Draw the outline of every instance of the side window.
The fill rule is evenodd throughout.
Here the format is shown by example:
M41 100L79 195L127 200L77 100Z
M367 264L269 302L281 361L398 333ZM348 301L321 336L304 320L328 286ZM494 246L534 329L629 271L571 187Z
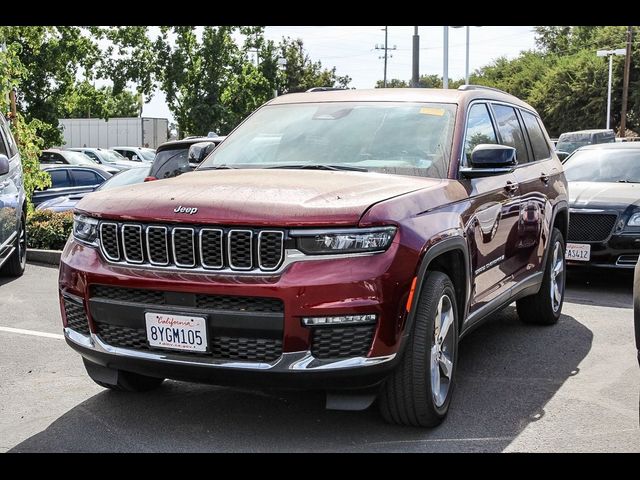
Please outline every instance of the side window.
M7 147L4 140L4 134L3 136L0 132L0 154L4 155L10 158L11 158L11 156Z
M493 107L497 123L497 127L502 140L502 144L516 148L517 161L520 165L529 162L526 144L523 133L514 108L509 106L494 104Z
M126 150L119 150L118 152L122 154L124 156L129 160L131 160L133 156L133 152Z
M102 183L103 179L96 174L95 172L88 170L73 169L71 172L74 179L75 186L93 186Z
M521 110L522 117L524 121L525 126L528 133L535 160L536 161L550 158L550 149L539 122L533 114Z
M54 169L46 171L50 174L52 183L51 184L51 188L58 188L69 187L71 186L71 182L67 175L67 171L63 169L58 170Z
M39 159L41 164L53 164L54 162L54 157L52 153L47 152L43 152L40 157Z
M98 162L99 164L100 162L98 157L94 152L90 151L84 151L81 153L83 153L93 160Z
M497 139L491 119L486 104L479 103L473 105L469 110L465 140L465 147L464 151L467 164L470 162L472 150L479 144L498 144Z
M6 143L6 151L7 151L6 155L10 158L18 153L17 147L7 124L5 121L0 121L0 127L4 135L4 139ZM0 143L2 143L1 138Z

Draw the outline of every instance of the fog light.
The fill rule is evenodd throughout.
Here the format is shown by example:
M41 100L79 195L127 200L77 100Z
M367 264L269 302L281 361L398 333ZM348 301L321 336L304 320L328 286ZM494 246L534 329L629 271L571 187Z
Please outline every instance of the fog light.
M320 317L302 317L302 323L306 326L342 325L355 324L371 324L376 322L377 316L376 314L366 314L364 315L348 315L342 316Z

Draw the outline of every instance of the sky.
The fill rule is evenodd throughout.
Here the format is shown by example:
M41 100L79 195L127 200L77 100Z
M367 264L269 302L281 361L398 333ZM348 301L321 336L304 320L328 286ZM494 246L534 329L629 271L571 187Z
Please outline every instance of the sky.
M384 26L266 26L265 37L278 42L284 37L301 38L312 61L321 61L324 67L336 67L337 75L349 75L352 79L350 86L360 89L373 88L377 80L383 79L383 61L380 57L384 51L375 49L376 45L384 46ZM499 57L516 58L521 51L535 48L535 38L532 26L471 26L470 31L470 47L469 60L471 72L490 63ZM397 48L389 53L387 78L410 80L412 65L412 40L414 26L388 26L388 46ZM443 26L420 26L420 75L443 74ZM463 78L465 69L465 28L455 28L449 27L449 77L453 79ZM143 116L173 119L161 92L156 91L152 100L143 107Z

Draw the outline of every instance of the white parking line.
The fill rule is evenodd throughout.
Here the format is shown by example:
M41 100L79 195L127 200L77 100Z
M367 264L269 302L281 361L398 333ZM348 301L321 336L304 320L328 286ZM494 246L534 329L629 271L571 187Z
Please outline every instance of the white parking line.
M64 336L60 334L56 334L45 332L36 331L30 330L7 327L0 326L0 330L5 332L36 336L58 339L64 339Z

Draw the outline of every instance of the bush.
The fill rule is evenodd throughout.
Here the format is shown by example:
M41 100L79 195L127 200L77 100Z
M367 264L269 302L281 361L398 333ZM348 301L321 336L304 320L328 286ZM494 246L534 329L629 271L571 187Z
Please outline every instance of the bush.
M73 214L71 211L59 213L47 210L36 210L29 214L27 220L27 233L28 247L32 248L58 250L62 250L68 238L72 231L73 223Z

